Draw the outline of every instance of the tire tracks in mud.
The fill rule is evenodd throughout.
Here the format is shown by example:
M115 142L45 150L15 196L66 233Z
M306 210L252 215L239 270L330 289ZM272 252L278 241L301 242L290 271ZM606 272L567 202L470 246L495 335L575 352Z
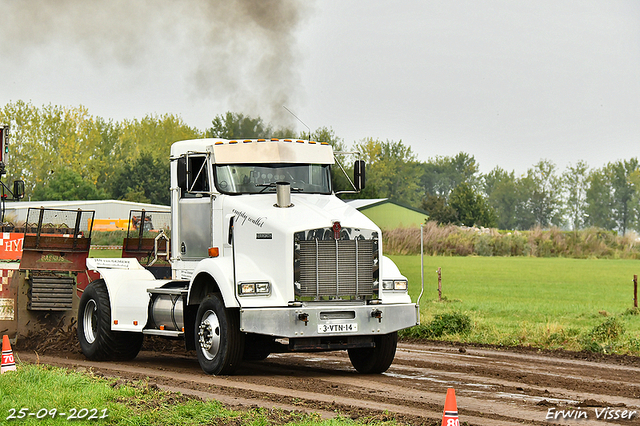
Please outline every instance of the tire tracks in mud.
M209 376L202 373L195 357L144 351L133 361L120 363L87 361L81 354L39 355L39 362L63 366L74 369L90 369L105 375L130 379L147 379L165 390L198 396L203 399L215 399L229 406L256 406L317 413L324 418L334 417L338 413L352 418L389 416L401 423L420 425L440 424L447 387L455 388L461 421L471 425L560 424L573 425L640 424L640 361L625 365L612 360L596 361L519 351L478 348L463 348L433 344L416 344L400 343L394 364L382 375L362 375L354 371L345 352L302 354L273 354L264 361L244 363L235 376ZM632 419L605 420L596 416L607 408L637 413ZM576 420L567 418L547 419L549 413L572 412L588 417ZM38 356L26 352L18 354L23 361L38 362Z

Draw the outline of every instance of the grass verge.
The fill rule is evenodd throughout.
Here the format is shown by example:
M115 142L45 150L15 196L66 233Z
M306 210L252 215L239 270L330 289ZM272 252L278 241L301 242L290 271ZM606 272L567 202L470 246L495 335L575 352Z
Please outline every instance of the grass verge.
M0 424L41 425L68 425L70 421L78 425L156 425L169 426L212 425L231 426L244 425L267 426L272 425L329 426L357 425L362 423L343 418L321 421L318 416L274 409L254 408L244 411L230 411L217 401L203 401L197 398L162 391L144 381L126 383L120 379L107 378L46 365L28 365L19 363L17 371L0 375ZM368 424L391 425L395 422L364 421ZM70 414L74 414L79 418L71 419ZM88 420L92 415L97 418Z
M122 255L122 250L114 249L101 249L91 248L90 252L89 253L89 257L94 258L120 258Z
M406 337L437 338L443 340L510 346L528 346L549 349L587 350L596 352L640 355L640 316L633 306L633 274L640 274L640 262L636 260L543 258L525 257L475 257L425 256L425 293L421 301L422 325L401 333ZM390 256L409 279L412 300L416 300L420 291L420 256ZM436 269L442 268L443 301L438 301ZM469 322L468 327L452 326L456 322ZM434 337L434 330L442 329L441 337Z

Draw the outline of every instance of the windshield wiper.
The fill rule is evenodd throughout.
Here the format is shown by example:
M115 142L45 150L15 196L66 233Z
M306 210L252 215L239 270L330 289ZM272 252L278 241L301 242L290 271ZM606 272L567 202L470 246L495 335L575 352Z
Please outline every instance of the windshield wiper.
M256 187L262 187L264 188L260 190L259 193L263 193L265 191L269 188L275 188L276 186L276 182L270 182L272 183L264 184L256 184ZM289 189L293 192L302 192L302 189L300 188L296 188L292 187Z

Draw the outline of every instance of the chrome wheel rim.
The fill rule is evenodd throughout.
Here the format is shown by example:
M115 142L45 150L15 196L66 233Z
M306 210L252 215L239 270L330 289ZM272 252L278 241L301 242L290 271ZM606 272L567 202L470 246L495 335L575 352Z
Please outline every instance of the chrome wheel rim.
M218 352L220 347L221 338L220 337L220 327L219 320L215 312L208 310L204 314L201 320L198 331L200 348L202 353L206 359L210 360L214 359Z
M91 344L96 340L97 330L97 306L96 301L92 299L87 302L83 314L83 324L84 336L87 342Z

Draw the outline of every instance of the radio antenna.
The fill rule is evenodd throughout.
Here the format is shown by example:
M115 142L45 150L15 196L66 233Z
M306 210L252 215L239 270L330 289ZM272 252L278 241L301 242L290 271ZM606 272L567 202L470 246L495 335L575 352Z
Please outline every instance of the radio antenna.
M311 139L310 128L298 117L290 110L287 107L283 105L283 108L287 111L302 124L308 129L308 137L309 141Z

